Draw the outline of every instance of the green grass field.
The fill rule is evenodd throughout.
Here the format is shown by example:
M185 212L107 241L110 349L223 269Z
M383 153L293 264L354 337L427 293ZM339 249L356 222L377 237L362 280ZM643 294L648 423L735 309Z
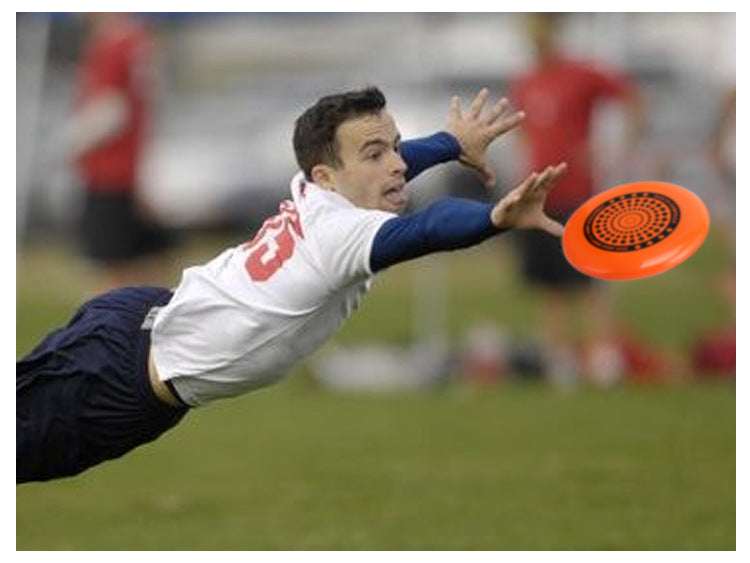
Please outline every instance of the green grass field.
M507 384L480 391L457 382L437 390L373 396L335 394L314 384L303 367L278 386L191 412L182 424L156 442L74 478L16 487L16 549L143 550L157 549L268 550L288 549L453 550L590 549L735 550L735 388L731 382L664 384L650 387L630 385L608 390L582 388L567 394L541 384ZM661 276L614 286L616 303L624 324L643 338L684 355L695 333L732 320L732 313L709 285L727 259L711 238L687 263ZM539 303L516 283L506 246L500 242L439 258L447 292L447 329L455 340L475 322L492 317L520 334L529 334L538 319ZM67 318L86 290L84 276L64 246L34 246L19 254L17 278L17 355L25 353L45 332ZM416 263L395 268L378 279L362 309L335 340L344 344L373 340L405 342L412 337L413 280L424 279ZM191 247L179 261L208 258L213 242Z

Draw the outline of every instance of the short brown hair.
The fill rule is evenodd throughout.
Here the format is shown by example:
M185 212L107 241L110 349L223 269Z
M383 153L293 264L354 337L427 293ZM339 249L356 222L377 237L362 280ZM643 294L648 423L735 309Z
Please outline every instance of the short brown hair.
M339 148L336 143L336 132L342 123L352 118L370 114L376 114L384 109L386 102L384 95L377 87L368 87L361 90L352 91L326 96L320 99L296 120L293 138L293 145L298 165L307 179L311 181L311 171L314 166L321 163L340 167Z

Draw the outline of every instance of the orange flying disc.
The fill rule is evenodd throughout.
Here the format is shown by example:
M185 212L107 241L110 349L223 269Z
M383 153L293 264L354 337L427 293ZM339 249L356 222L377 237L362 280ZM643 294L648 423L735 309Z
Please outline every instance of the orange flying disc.
M693 192L673 184L649 181L625 184L608 190L589 199L574 213L566 224L562 240L563 251L570 264L583 273L593 277L610 280L630 280L659 274L683 262L699 248L707 236L709 225L709 214L703 202Z

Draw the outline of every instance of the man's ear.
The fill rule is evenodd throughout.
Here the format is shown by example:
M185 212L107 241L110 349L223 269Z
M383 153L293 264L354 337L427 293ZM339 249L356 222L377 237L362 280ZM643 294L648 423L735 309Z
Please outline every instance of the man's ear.
M313 182L317 185L325 189L335 191L333 170L331 166L324 164L316 164L311 170L311 177Z

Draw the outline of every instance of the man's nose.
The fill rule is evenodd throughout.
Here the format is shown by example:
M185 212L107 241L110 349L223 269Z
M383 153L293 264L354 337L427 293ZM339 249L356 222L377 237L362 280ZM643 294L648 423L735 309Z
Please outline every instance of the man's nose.
M399 152L394 152L394 157L392 163L392 172L395 174L404 174L408 167L402 156Z

